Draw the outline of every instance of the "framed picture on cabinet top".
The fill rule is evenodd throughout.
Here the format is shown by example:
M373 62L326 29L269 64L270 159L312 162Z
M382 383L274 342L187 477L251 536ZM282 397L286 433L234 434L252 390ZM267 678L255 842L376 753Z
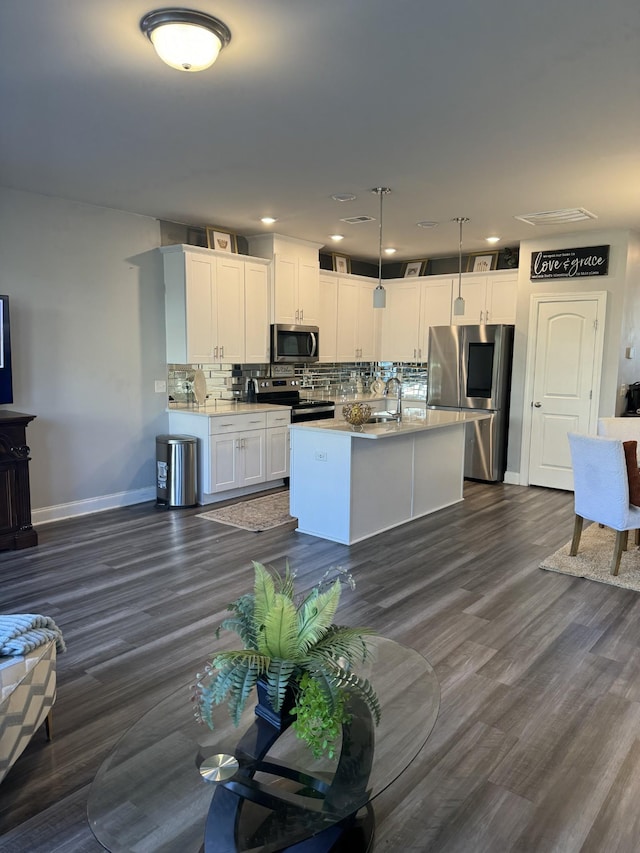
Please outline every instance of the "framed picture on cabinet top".
M415 277L425 275L428 263L428 259L421 259L423 260L408 261L405 265L403 273L404 277Z
M351 259L347 256L333 253L332 256L333 267L333 271L341 273L347 274L351 272Z
M496 269L498 259L499 251L490 252L474 253L469 255L467 265L467 272L487 272Z
M208 248L233 253L237 253L237 238L235 234L223 230L215 226L207 226L206 229L207 242Z

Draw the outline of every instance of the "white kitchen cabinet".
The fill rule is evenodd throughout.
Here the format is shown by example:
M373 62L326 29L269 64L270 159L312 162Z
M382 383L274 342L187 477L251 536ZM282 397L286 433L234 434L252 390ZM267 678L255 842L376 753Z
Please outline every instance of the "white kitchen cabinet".
M290 445L289 436L290 410L286 409L282 412L267 412L266 444L266 481L289 477L289 467Z
M289 435L290 409L285 407L269 410L255 410L252 405L241 404L238 411L232 406L221 414L202 414L187 410L171 410L169 414L169 430L178 434L194 435L198 440L198 502L203 505L233 496L249 494L268 488L266 484L289 476Z
M212 494L222 491L249 486L266 481L266 412L256 412L255 414L229 415L216 416L209 419L209 469L205 473L204 491Z
M338 307L338 278L332 274L321 274L319 286L319 362L324 363L332 363L336 361L337 355L337 329Z
M462 276L461 294L465 302L465 310L463 315L456 315L452 313L452 323L456 325L467 324L505 323L514 325L515 321L517 298L517 273L508 270L495 272L487 274L469 273ZM454 284L453 300L458 296L458 284L457 279Z
M388 361L420 362L427 360L429 326L448 325L451 321L451 308L452 278L431 281L423 279L389 281L386 287L387 291L386 307L382 312L382 327L381 360Z
M318 252L322 245L277 234L255 235L248 238L249 250L255 255L273 260L273 279L271 309L271 322L295 325L318 325L319 315L319 261Z
M210 436L211 477L209 483L209 492L214 493L264 482L266 469L265 444L265 430L255 430L219 435L214 434Z
M189 246L162 247L165 279L167 349L167 360L171 363L252 362L267 362L269 357L268 322L269 266L267 261Z
M338 307L336 345L336 361L375 361L375 320L373 304L373 293L376 283L371 280L354 277L339 277L338 282Z

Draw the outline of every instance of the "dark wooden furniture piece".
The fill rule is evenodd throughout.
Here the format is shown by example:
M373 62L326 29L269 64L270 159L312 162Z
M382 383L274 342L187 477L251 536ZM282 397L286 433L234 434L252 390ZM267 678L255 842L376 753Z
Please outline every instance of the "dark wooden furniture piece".
M37 532L32 528L31 517L29 474L30 449L26 442L26 427L36 416L8 410L0 410L0 550L13 549L21 549L35 546L38 542Z

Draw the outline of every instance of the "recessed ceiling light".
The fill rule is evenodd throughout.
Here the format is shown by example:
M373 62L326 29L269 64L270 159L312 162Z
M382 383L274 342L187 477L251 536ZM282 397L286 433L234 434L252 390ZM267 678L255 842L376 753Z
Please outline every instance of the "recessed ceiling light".
M432 221L428 221L424 220L426 221L420 221L416 223L417 226L423 228L434 228L438 226L438 222Z
M344 239L344 235L338 234L332 234L334 235L330 235L331 239L336 242L340 241Z
M335 201L340 202L347 202L355 200L358 197L354 194L350 193L337 193L331 195L330 198Z
M485 238L486 242L493 244L499 242L501 238L498 236L493 236Z
M261 222L266 225L274 224L277 220L276 218L268 216L266 216L261 218Z
M384 249L384 253L390 255L396 253L397 250L395 248L391 247L388 247Z

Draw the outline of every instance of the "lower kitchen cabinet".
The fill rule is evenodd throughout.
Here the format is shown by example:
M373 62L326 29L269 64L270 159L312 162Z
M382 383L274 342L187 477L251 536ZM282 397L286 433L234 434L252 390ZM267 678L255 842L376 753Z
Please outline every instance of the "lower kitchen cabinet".
M235 488L239 488L264 482L266 477L265 431L261 429L221 435L210 435L210 453L211 471L209 485L210 494Z
M290 410L286 407L275 407L271 410L246 411L252 407L244 405L239 413L232 410L223 414L196 413L185 410L172 410L169 416L170 432L197 436L198 440L198 503L205 504L266 489L273 482L289 476L289 436Z

